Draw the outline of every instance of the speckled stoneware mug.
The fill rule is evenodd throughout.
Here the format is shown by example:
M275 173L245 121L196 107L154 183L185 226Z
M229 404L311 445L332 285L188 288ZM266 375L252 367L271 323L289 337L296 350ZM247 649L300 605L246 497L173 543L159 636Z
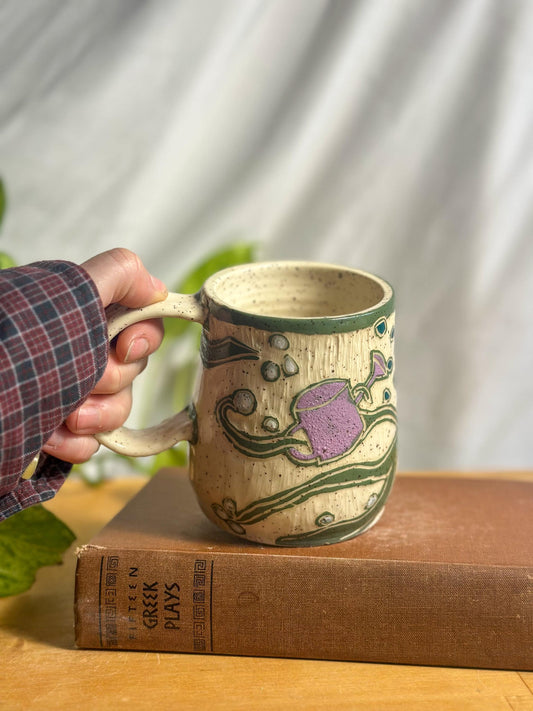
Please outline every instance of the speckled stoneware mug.
M173 316L203 323L201 350L202 369L193 402L185 410L157 426L144 430L120 429L97 436L104 445L120 453L136 456L158 453L185 439L190 442L190 478L202 509L211 521L236 535L257 542L281 546L307 546L339 542L362 533L378 520L392 485L396 464L396 398L393 381L394 306L392 286L376 276L357 270L317 263L299 262L253 263L223 270L210 277L197 295L170 294L165 301L137 310L120 309L109 319L110 338L130 324L151 317Z

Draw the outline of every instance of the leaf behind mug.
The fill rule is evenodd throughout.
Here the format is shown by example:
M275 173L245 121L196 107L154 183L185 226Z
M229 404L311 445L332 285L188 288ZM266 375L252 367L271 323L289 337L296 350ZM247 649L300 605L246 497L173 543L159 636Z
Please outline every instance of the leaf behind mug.
M255 258L256 248L254 244L243 243L239 242L226 247L208 256L179 281L172 290L180 293L193 294L199 291L207 279L215 273L223 269L245 263L253 262ZM191 326L196 325L180 319L165 319L165 336L172 338L180 335Z

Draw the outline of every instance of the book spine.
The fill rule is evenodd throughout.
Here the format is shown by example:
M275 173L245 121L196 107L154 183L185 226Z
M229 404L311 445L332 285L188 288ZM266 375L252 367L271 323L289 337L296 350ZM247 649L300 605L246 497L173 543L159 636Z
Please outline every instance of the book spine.
M533 668L531 583L533 568L522 568L314 558L295 559L284 556L130 551L85 547L79 554L76 578L75 609L76 643L80 647L305 658L528 670Z

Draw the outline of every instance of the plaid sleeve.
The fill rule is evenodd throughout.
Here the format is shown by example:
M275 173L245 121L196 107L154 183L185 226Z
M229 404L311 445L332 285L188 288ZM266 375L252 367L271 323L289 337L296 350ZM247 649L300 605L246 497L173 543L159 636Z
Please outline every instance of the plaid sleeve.
M27 506L44 501L54 496L70 470L71 465L49 456L43 456L36 474L29 480L21 479L21 475L55 429L85 400L103 374L108 358L107 328L104 310L94 283L81 267L65 261L49 261L0 271L0 520Z

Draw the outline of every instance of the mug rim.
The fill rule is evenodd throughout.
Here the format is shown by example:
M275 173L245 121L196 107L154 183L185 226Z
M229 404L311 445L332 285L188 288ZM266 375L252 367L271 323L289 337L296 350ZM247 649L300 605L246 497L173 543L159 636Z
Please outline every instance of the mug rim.
M278 260L246 263L226 268L217 272L207 279L201 290L202 297L207 303L209 312L217 319L238 326L248 326L272 332L288 332L308 334L323 334L344 333L367 328L394 313L394 290L388 281L370 272L345 266L319 262L294 260ZM296 268L327 272L338 272L362 277L378 285L383 291L383 297L367 309L335 315L315 316L277 316L259 313L241 308L222 299L217 292L217 285L230 274L248 271L270 270L280 268Z

